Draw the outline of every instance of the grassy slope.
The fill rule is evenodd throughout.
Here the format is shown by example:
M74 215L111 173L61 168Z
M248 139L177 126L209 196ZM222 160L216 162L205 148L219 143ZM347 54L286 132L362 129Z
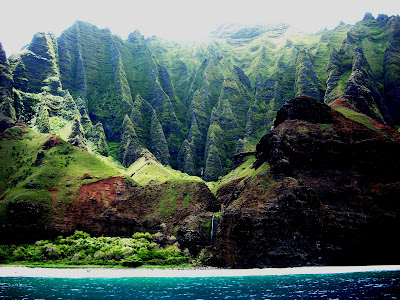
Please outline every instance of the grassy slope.
M148 159L144 157L141 157L127 169L127 174L132 177L132 179L142 185L145 185L151 181L154 181L160 183L167 181L177 180L180 181L193 181L191 182L203 181L198 177L189 175L173 169L170 166L166 167L151 159Z
M11 201L27 201L39 204L49 208L51 207L52 195L49 190L57 190L57 207L60 209L75 198L80 186L84 183L88 183L108 178L112 176L121 176L122 174L116 169L108 165L88 152L73 146L66 142L61 140L61 144L55 147L45 150L41 149L42 145L49 139L50 135L44 134L40 134L33 130L28 128L13 127L5 132L5 136L0 141L0 154L1 158L0 179L0 215L4 217L5 205ZM43 163L35 165L38 153L44 151ZM94 178L82 180L82 176L87 173Z
M269 167L266 163L264 164L256 170L252 167L255 160L255 156L249 156L244 163L226 175L220 180L215 182L207 182L207 185L211 191L215 194L220 188L226 185L235 180L243 178L252 180L256 176L264 174ZM244 181L246 180L242 180L242 182ZM243 183L238 183L241 184Z
M112 158L93 154L73 146L62 140L60 144L47 150L42 149L43 144L53 136L49 134L41 134L30 128L14 127L5 131L0 141L0 154L2 158L0 162L0 225L7 225L11 228L26 228L31 231L37 228L44 228L63 217L68 206L78 197L80 186L117 176L125 177L136 185L144 185L151 184L149 199L153 208L151 215L161 220L170 217L178 209L186 213L202 204L197 200L202 189L198 184L203 181L198 177L191 176L160 164L150 157L142 157L128 168L124 168ZM36 164L38 153L43 153L42 163ZM90 174L90 178L83 180L84 174Z
M138 160L126 170L113 159L94 155L84 150L72 146L68 143L61 140L61 144L48 150L42 150L41 148L51 135L38 133L30 128L13 127L5 132L5 136L0 141L1 168L0 173L0 197L7 199L13 199L22 194L35 194L39 190L46 194L51 195L46 189L52 187L58 190L57 198L64 199L72 199L82 183L89 183L115 176L129 175L140 184L145 185L151 180L161 183L170 180L192 181L197 182L202 180L198 177L191 176L160 164L154 160L143 157ZM44 152L43 163L38 166L34 166L37 156L40 151ZM28 189L24 187L28 183L33 184L38 188ZM90 174L94 179L81 179L84 174Z
M6 131L5 135L0 141L1 168L0 173L0 197L8 200L18 198L22 195L32 195L32 197L39 192L46 194L46 198L50 197L50 193L46 189L53 188L57 190L57 199L70 200L75 196L77 191L81 185L116 176L130 176L141 185L145 185L151 180L160 183L171 180L199 182L201 179L164 166L153 160L143 157L126 169L109 157L96 156L84 150L72 146L68 143L61 140L61 144L48 150L42 150L41 148L51 135L38 133L32 129L26 128L14 127ZM37 156L40 151L44 152L43 163L38 166L34 166ZM83 174L89 174L94 178L82 180ZM32 184L38 188L26 188L26 183Z
M350 119L360 124L361 124L371 130L388 137L396 139L397 135L395 131L389 127L383 125L378 122L370 117L363 114L342 106L337 105L333 105L332 108L344 115L345 117Z

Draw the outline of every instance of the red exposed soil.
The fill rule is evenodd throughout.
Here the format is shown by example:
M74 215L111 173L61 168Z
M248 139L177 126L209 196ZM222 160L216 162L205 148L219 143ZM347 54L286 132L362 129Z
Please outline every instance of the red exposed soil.
M399 132L395 130L388 126L382 124L373 119L372 118L373 125L378 129L384 133L389 137L393 139L394 139L399 142L400 140L400 136Z
M49 186L51 187L46 187L46 189L50 192L52 196L52 200L54 211L55 216L56 218L58 217L57 202L57 196L58 190L53 186Z
M46 187L47 190L51 193L52 197L53 204L55 207L57 202L56 200L57 192L59 191L53 186L49 186L51 187Z
M126 183L124 177L111 177L111 178L93 183L82 185L79 190L79 194L69 208L64 219L64 230L71 231L75 228L77 224L81 227L88 226L91 231L104 230L105 224L93 224L94 219L97 219L107 211L111 210L115 210L115 206L117 202L126 199L128 192L126 188Z
M354 105L349 100L341 98L336 100L332 103L331 102L330 107L334 108L335 106L339 106L347 108L354 111L359 112Z
M170 235L175 235L177 230L187 216L196 214L201 211L218 210L219 206L212 194L204 183L188 182L168 182L161 184L150 183L144 187L132 185L122 177L111 177L111 178L93 183L82 185L76 198L68 207L60 229L69 232L76 230L83 230L94 235L110 235L129 236L138 231L156 232L161 230Z
M14 125L17 127L24 128L22 129L28 128L28 125L25 123L22 122L18 122Z

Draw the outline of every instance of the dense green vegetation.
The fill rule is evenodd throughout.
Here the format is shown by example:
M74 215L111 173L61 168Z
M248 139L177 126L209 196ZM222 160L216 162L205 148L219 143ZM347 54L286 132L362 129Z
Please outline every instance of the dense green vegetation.
M246 219L239 227L234 223L216 228L237 212L243 216L244 204L251 198L251 215L261 207L268 209L269 204L260 206L257 202L272 199L286 190L273 190L281 184L271 175L277 166L265 162L255 170L255 147L263 135L273 129L276 113L290 97L308 95L329 104L346 117L388 137L397 138L397 134L389 126L399 125L395 118L400 119L398 90L400 25L400 18L380 16L376 19L368 16L354 26L341 24L333 30L325 30L315 34L296 33L287 26L240 28L234 26L220 30L212 41L204 44L174 43L153 37L146 39L138 32L134 32L125 41L110 32L84 22L77 22L57 39L51 34L38 33L23 52L7 60L0 43L0 209L0 233L11 243L26 243L84 229L94 236L120 234L127 237L136 231L159 233L137 233L130 238L102 237L94 238L80 231L69 237L16 246L0 246L0 262L30 264L135 266L146 265L178 265L191 263L190 255L200 257L215 246L214 234L221 234L221 228L240 229L253 223ZM308 125L298 120L296 133L304 137L308 132ZM316 125L327 137L335 129L330 123ZM287 178L287 185L297 186L297 178ZM224 240L221 254L237 249L227 247ZM232 171L239 159L246 159L242 165ZM280 167L285 168L287 160L282 158ZM238 236L239 242L251 229Z
M296 33L287 25L245 27L237 25L221 26L213 35L213 39L206 43L175 43L154 37L145 39L138 31L132 32L126 42L106 29L100 29L86 22L77 22L57 39L51 34L37 33L24 52L7 60L2 58L2 80L8 85L3 91L2 116L8 120L21 119L40 131L55 133L74 144L93 152L116 158L127 168L142 155L141 148L149 150L159 162L192 175L201 176L207 180L215 180L232 170L232 155L242 152L254 151L256 143L271 127L277 111L287 99L300 95L307 95L331 103L338 98L345 97L354 101L357 109L385 124L396 125L399 118L397 93L399 28L400 18L380 15L376 19L367 13L363 20L354 25L341 24L333 30L324 30L314 34Z
M111 237L90 237L90 235L81 231L76 231L73 235L65 238L61 236L52 241L48 240L42 240L30 245L0 245L0 263L17 264L27 264L31 263L37 265L55 264L68 265L103 265L133 267L138 267L144 265L164 265L169 266L188 265L191 260L187 253L181 251L176 244L169 245L163 247L158 243L162 237L161 233L153 234L137 232L131 238ZM172 236L167 239L172 242L176 239Z

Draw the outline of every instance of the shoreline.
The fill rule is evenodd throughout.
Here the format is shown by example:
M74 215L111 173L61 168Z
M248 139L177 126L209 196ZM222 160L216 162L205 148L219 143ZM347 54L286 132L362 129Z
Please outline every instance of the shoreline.
M0 277L36 277L59 278L157 278L180 277L228 277L251 276L286 275L330 274L349 273L383 271L400 271L400 265L378 265L374 266L322 266L304 267L282 268L246 269L220 269L216 268L196 269L114 269L92 268L60 269L62 268L33 268L21 266L0 266Z

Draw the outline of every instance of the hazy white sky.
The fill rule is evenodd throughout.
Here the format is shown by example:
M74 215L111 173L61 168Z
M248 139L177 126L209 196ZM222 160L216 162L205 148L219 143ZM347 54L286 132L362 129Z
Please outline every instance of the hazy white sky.
M118 0L61 0L5 0L0 4L0 40L8 55L18 52L20 48L30 42L34 33L39 32L53 32L57 37L77 20L87 21L102 29L106 27L125 40L129 33L137 29L146 36L156 35L171 40L179 41L186 40L204 40L213 29L219 24L235 22L244 23L262 23L267 24L283 22L293 25L304 31L315 32L324 28L332 29L338 25L340 21L352 24L362 19L365 12L371 12L376 18L379 13L390 15L400 14L400 0L337 0L333 1L313 0L276 0L272 1L264 0L135 0L128 1Z

